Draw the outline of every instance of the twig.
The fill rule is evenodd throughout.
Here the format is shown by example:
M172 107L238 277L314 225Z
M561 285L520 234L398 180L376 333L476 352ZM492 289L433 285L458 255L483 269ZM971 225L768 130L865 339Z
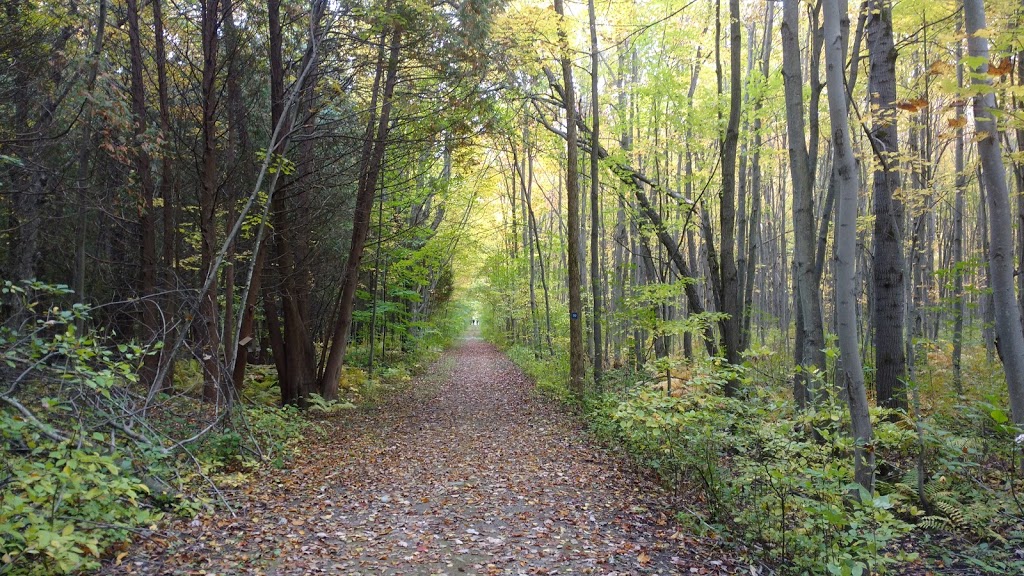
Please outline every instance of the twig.
M56 442L66 442L70 439L64 436L53 427L41 421L26 407L17 400L7 395L0 395L0 399L16 409L23 417L37 428L47 437Z

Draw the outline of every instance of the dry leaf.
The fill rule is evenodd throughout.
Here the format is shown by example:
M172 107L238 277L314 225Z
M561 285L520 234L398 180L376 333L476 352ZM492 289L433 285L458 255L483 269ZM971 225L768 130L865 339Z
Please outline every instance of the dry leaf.
M1005 58L997 65L990 62L987 72L989 75L996 76L1003 76L1013 71L1013 63L1010 58Z

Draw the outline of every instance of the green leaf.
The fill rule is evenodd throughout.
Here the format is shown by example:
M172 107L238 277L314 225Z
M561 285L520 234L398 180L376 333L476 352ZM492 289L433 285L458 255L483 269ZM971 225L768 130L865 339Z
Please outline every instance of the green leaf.
M1007 415L1004 410L998 409L993 409L989 414L992 419L998 424L1005 424L1009 419Z

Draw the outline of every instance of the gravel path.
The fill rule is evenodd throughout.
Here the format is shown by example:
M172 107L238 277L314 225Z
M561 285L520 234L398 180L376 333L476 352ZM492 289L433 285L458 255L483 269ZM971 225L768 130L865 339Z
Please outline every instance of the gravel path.
M592 445L574 418L532 392L532 384L502 353L480 339L468 338L442 357L404 393L374 409L358 411L330 421L330 438L311 442L291 468L266 474L233 496L236 514L202 517L148 538L108 573L185 574L606 574L733 574L738 568L707 545L683 533L670 518L669 497L621 460Z

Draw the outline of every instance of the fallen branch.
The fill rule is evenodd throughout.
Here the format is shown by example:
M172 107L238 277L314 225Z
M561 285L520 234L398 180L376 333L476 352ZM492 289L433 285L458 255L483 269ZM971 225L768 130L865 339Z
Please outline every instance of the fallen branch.
M33 412L26 407L17 400L7 395L0 395L1 400L14 408L31 424L35 427L46 437L56 442L66 442L70 440L54 428L38 419Z

